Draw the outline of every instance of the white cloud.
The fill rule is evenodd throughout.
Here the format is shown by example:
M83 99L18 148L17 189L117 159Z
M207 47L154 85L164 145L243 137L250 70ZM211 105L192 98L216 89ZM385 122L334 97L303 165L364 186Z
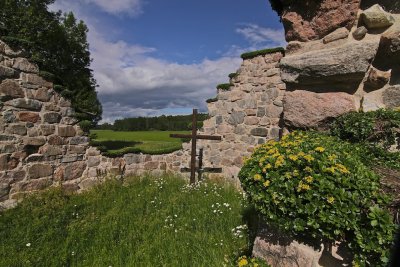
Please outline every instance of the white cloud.
M191 64L181 64L156 58L152 54L156 49L133 44L129 44L123 41L109 41L102 35L92 28L89 34L89 40L93 61L92 66L95 78L99 84L98 91L104 109L103 121L112 121L117 118L139 116L159 115L167 109L198 108L205 112L206 108L205 99L216 96L216 85L228 81L228 74L238 69L242 60L237 57L223 57L213 60L205 59L200 62Z
M140 14L142 11L142 1L140 0L84 0L85 2L94 4L101 8L104 11L108 13L116 15L121 14L126 14L134 16Z
M280 45L285 45L286 43L283 30L279 30L270 28L265 28L255 24L245 24L241 27L236 29L236 32L244 36L251 44L256 45L266 44L279 46Z
M235 71L240 67L241 59L230 55L224 55L214 60L204 59L200 62L191 64L182 64L164 60L154 57L155 48L142 46L138 44L130 44L121 40L110 40L110 34L101 32L98 22L95 17L87 15L88 11L75 1L58 0L51 8L54 10L73 11L79 19L83 19L89 28L88 39L93 60L92 65L94 76L99 86L97 90L103 106L103 122L111 122L117 118L139 116L149 116L160 115L167 112L169 113L178 112L184 108L189 110L196 107L202 111L206 111L205 99L216 96L216 84L228 82L228 74ZM83 1L94 1L96 0L79 0ZM96 1L98 4L104 1ZM120 3L125 1L114 1Z
M56 0L56 2L50 6L50 9L56 11L58 10L69 11L73 10L76 15L83 13L81 9L84 8L88 8L87 5L95 5L103 11L110 14L115 15L123 15L136 16L142 13L142 8L143 4L142 0Z

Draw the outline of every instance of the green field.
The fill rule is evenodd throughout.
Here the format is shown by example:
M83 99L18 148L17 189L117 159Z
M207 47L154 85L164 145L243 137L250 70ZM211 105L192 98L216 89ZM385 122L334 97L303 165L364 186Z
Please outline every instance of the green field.
M252 250L249 246L252 242L251 238L255 225L249 223L255 214L248 207L242 194L232 186L209 182L194 186L188 186L184 179L172 176L154 177L127 177L123 185L118 181L109 181L88 192L77 195L65 195L58 189L32 196L22 202L17 208L0 213L0 266L111 266L115 267L138 266L232 266L238 257Z
M161 154L171 153L172 152L181 149L183 140L175 138L171 138L168 136L172 133L190 134L190 131L131 131L133 132L123 131L119 132L110 130L92 130L91 132L92 141L92 145L99 147L103 154L109 156L121 156L127 153Z

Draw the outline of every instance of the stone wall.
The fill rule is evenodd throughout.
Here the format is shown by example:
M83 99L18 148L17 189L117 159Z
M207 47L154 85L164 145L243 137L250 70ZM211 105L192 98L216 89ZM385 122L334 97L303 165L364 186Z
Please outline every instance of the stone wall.
M283 105L282 101L286 86L282 81L280 75L279 63L284 54L278 52L270 54L262 55L249 59L244 60L235 77L231 79L231 86L229 91L218 90L217 101L208 104L210 119L204 122L203 134L222 135L222 141L213 141L199 140L199 148L204 148L205 167L223 167L223 176L235 182L239 182L236 178L241 167L243 157L250 155L256 145L262 144L269 139L278 139L281 133L281 117L283 109Z
M53 85L40 77L38 67L22 57L22 52L13 51L4 43L0 41L0 175L0 201L5 201L11 203L22 196L27 192L41 190L50 186L62 183L65 189L72 190L77 190L81 176L86 168L85 156L89 139L85 137L72 116L74 112L69 102L58 95L53 89Z
M333 118L345 113L356 110L370 111L382 108L398 108L400 104L400 14L396 14L397 6L384 1L382 7L376 3L381 1L337 0L324 0L320 7L331 7L327 12L334 13L341 9L334 4L341 1L356 7L353 13L343 17L347 13L342 13L342 20L347 21L345 28L340 21L333 21L329 31L310 41L299 37L295 38L292 36L303 36L308 28L295 28L291 27L287 29L287 37L290 41L287 46L286 57L282 59L280 66L283 80L286 84L288 90L284 99L284 124L290 128L317 128L322 127ZM301 19L301 10L306 9L306 4L302 2L292 7L288 11L284 11L283 15L293 12L299 15L300 25L302 20L310 20L309 17ZM360 4L368 9L360 9ZM394 14L387 12L393 10ZM314 14L319 14L320 10Z

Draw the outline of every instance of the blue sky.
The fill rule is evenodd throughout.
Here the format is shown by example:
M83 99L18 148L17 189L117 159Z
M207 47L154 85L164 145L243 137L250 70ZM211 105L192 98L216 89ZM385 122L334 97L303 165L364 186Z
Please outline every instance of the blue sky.
M89 28L88 39L93 60L92 67L99 86L98 93L103 106L103 122L111 122L116 119L125 117L150 116L165 114L181 114L190 113L193 107L206 112L205 100L216 95L215 85L229 81L226 75L237 70L241 65L240 53L263 48L285 45L283 29L278 17L271 9L267 0L205 0L199 1L173 0L57 0L51 10L73 11L77 18L85 21Z

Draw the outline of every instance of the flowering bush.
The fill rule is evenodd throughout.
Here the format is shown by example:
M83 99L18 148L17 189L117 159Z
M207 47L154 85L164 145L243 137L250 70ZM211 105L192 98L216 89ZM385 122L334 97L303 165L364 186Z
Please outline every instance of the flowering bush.
M362 163L359 158L351 153L352 149L351 145L336 138L310 132L293 132L278 142L272 140L256 149L252 156L246 160L239 176L244 189L248 194L250 199L257 209L266 217L267 221L292 234L307 234L323 242L346 241L355 255L355 263L362 265L372 261L377 266L377 262L387 262L389 248L391 246L394 227L389 214L382 208L388 200L379 192L379 178Z

